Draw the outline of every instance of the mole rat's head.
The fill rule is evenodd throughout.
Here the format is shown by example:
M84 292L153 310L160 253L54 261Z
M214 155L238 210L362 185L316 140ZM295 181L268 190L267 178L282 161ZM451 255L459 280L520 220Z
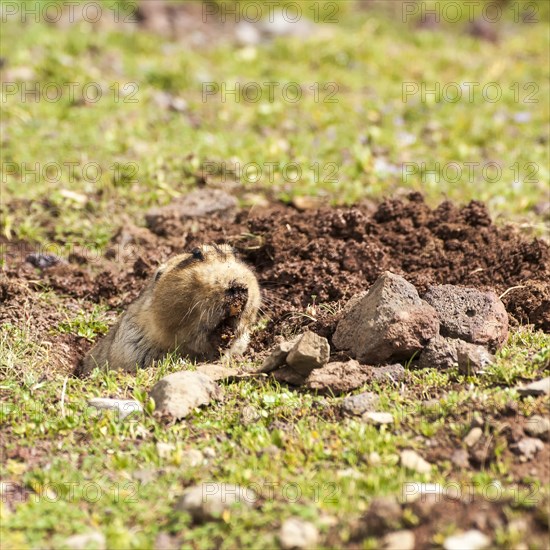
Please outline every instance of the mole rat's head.
M227 245L202 245L188 253L176 256L158 269L153 282L153 298L150 305L157 330L179 348L181 352L205 358L213 358L224 350L240 353L244 351L248 341L250 327L255 321L260 304L260 292L257 280L250 268L236 258L232 248Z

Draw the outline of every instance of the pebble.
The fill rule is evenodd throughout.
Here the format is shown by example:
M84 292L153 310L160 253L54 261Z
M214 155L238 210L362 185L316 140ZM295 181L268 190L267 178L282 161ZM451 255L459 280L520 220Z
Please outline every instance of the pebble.
M379 403L379 397L376 393L370 392L364 392L359 394L350 396L344 398L341 404L341 408L343 412L352 415L361 415L367 412L374 411Z
M422 474L426 474L431 472L431 464L429 463L417 453L412 450L406 449L401 452L400 457L401 465L406 468L417 472Z
M480 550L486 548L490 545L491 541L485 534L478 530L469 530L469 531L447 537L442 545L445 550Z
M469 456L467 451L463 449L456 449L451 456L451 460L454 465L460 468L467 468L469 465Z
M528 419L524 430L528 435L539 438L545 440L549 440L550 430L550 418L538 415L534 415Z
M546 377L546 378L536 381L521 387L517 388L518 393L522 396L529 396L550 395L550 377Z
M122 420L130 415L134 413L138 414L143 412L143 407L138 401L106 398L93 398L88 401L88 405L99 410L113 410L117 412L120 420Z
M369 411L362 415L361 419L377 426L392 424L394 421L392 414L387 412L383 412Z
M389 550L414 550L415 546L415 536L413 532L408 530L395 531L397 532L388 533L383 539L383 545L384 549Z
M169 415L177 419L186 418L195 408L208 403L215 399L220 399L222 395L222 389L208 376L201 373L189 371L181 371L168 375L157 382L151 391L150 396L155 401L156 411Z
M186 490L176 503L175 510L179 512L188 512L195 522L200 522L220 519L225 511L230 509L235 503L247 507L251 507L255 502L257 498L256 494L250 489L235 485L225 483L209 482L194 486Z
M532 459L536 454L544 448L544 444L538 438L526 437L518 441L516 445L517 451L522 455L523 461L527 461Z
M107 546L105 536L99 531L74 535L68 538L64 542L63 547L69 548L71 550L87 550L92 547L95 550L105 550Z
M310 522L297 518L289 518L283 522L279 534L279 541L282 548L287 550L311 548L317 546L319 537L319 533L315 525Z
M464 439L464 443L469 447L473 447L481 438L483 434L483 430L479 427L475 427L468 433Z

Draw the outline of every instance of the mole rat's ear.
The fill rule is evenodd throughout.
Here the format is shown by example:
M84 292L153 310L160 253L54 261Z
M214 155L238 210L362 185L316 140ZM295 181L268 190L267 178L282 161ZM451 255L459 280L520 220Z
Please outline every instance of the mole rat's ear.
M161 276L164 272L166 267L165 265L161 265L157 270L155 273L154 277L154 281L157 282L160 278Z

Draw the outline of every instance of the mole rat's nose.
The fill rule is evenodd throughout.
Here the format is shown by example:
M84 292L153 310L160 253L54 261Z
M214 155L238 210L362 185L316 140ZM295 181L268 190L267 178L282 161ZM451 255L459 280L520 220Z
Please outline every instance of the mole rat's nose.
M248 289L245 286L237 284L231 284L229 288L226 291L226 293L230 299L241 299L247 297L248 293Z

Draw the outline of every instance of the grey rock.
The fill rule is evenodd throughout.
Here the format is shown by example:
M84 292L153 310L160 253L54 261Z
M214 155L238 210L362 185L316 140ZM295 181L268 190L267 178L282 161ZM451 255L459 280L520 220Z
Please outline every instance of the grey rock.
M394 497L375 497L371 502L368 509L363 518L366 532L369 536L375 535L379 535L388 530L398 528L402 517L402 510L400 505Z
M344 413L352 415L357 415L359 416L366 412L375 410L379 403L379 396L372 392L364 392L359 394L350 396L344 398L341 404L341 408Z
M486 291L452 285L430 286L423 299L436 309L440 322L440 332L442 336L460 339L473 344L483 345L494 351L502 345L508 336L508 316L503 304L494 292Z
M413 531L407 530L402 530L400 531L392 532L385 535L382 541L383 547L386 550L414 550L415 546L415 536Z
M294 386L301 386L305 383L306 377L288 366L283 366L282 368L276 369L273 373L273 377L279 382L285 383Z
M37 253L33 253L26 256L26 261L35 267L41 269L46 269L56 265L60 263L66 263L63 259L53 254Z
M377 364L392 360L406 360L418 352L438 333L439 325L436 311L420 298L414 286L403 278L390 272L384 272L363 297L353 299L344 309L342 317L337 326L333 339L333 343L337 349L348 352L362 363Z
M521 387L517 388L518 393L522 396L529 396L550 395L550 377L546 377L546 378L536 381Z
M469 456L467 451L463 449L456 449L451 456L451 460L453 464L459 468L469 468Z
M538 415L534 415L528 419L524 429L525 433L531 436L546 440L550 440L550 418Z
M235 37L238 43L243 46L256 46L261 42L262 38L261 32L257 26L253 24L248 21L243 20L238 23L235 27Z
M216 216L225 220L233 220L237 206L237 202L236 198L221 190L208 188L195 190L175 200L171 203L165 206L152 208L146 213L145 217L146 225L150 230L159 235L165 234L166 228L164 227L168 220L173 219L182 221L188 219Z
M491 539L478 530L469 530L469 531L453 535L446 538L443 543L444 550L481 550L488 547L491 543Z
M361 417L363 421L370 423L376 426L379 426L391 424L395 421L391 413L385 412L370 411L365 413Z
M214 363L206 363L206 364L197 365L196 372L203 374L215 381L219 381L229 379L236 375L236 371L233 369L220 364Z
M517 454L523 456L526 460L530 460L540 451L544 449L544 443L540 439L531 437L525 437L518 441L511 449Z
M181 371L169 375L157 382L151 391L150 396L155 402L156 410L162 413L167 414L177 419L184 418L192 412L194 408L207 404L216 399L220 399L222 395L222 390L211 378L201 373L189 371Z
M327 364L330 356L330 347L327 339L307 330L301 337L292 348L286 357L286 361L289 366L299 373L306 376L314 369L321 368Z
M468 375L480 373L488 366L494 363L496 357L488 351L485 347L479 345L471 344L457 339L457 351L458 367L461 373Z
M343 362L334 362L328 363L325 367L313 370L304 382L306 388L312 390L322 393L340 394L347 393L363 386L369 379L372 368L367 366L361 365L354 360Z
M182 453L181 462L184 467L191 467L189 468L197 467L203 464L205 460L205 458L202 452L196 449L191 449Z
M441 370L452 368L458 363L457 348L458 340L444 337L440 335L437 335L431 339L427 345L421 353L417 366L420 368L435 368Z
M277 344L276 345L271 352L264 360L261 368L259 372L268 373L284 365L288 355L291 350L302 335L299 335L298 337L288 341L284 341Z
M394 364L388 365L375 367L371 369L371 380L378 383L383 384L389 382L393 384L397 384L404 379L405 375L405 369L399 362Z
M236 485L212 482L194 486L186 490L176 503L175 508L176 512L185 512L189 513L195 522L202 522L210 520L217 520L221 519L223 512L229 509L234 505L250 507L256 502L257 496L252 490Z
M279 541L283 549L287 550L312 548L317 546L319 537L319 533L315 525L299 518L290 518L284 521L279 532Z
M467 447L473 447L481 438L483 434L483 430L479 427L474 427L466 436L464 439L464 443L465 443Z
M257 422L261 419L261 415L259 411L253 406L248 405L244 407L241 412L240 420L243 425L246 426L253 424Z
M294 20L286 15L281 9L272 11L269 17L265 18L258 24L261 31L267 38L284 37L294 36L302 38L306 38L313 33L315 27L307 18L301 17Z
M431 472L431 464L429 463L417 453L413 450L407 449L400 452L400 459L401 465L405 468L415 471L422 474L426 474Z
M87 533L74 535L66 539L61 547L73 550L105 550L107 546L106 543L106 537L100 532L96 531Z
M116 412L120 420L121 420L133 414L137 415L143 413L143 407L138 401L107 398L93 398L88 401L88 405L99 410L111 410Z

